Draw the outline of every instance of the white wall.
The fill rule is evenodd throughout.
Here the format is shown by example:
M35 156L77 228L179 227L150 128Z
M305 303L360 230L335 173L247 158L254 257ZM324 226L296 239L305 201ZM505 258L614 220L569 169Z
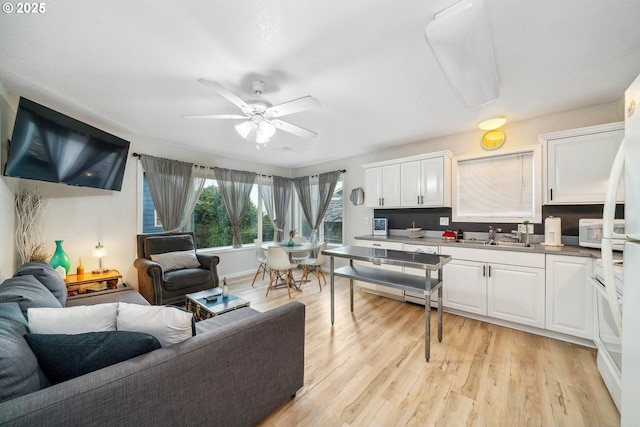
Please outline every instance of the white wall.
M0 181L0 282L7 278L12 276L15 266L16 252L14 242L15 219L14 210L14 203L15 185L4 179ZM0 150L2 159L6 159L6 142L10 137L15 113L10 107L8 100L9 99L2 84L0 82ZM4 164L3 160L0 165Z
M455 156L483 152L480 142L484 131L479 129L475 131L444 136L425 141L411 143L364 155L298 169L294 170L294 177L340 169L348 170L344 176L345 210L343 222L345 230L345 244L355 244L354 236L371 234L370 222L374 211L361 205L355 206L349 201L348 197L352 189L360 187L364 188L364 170L360 165L374 162L446 150L452 151ZM539 134L602 124L624 120L624 107L623 98L616 102L549 115L519 122L507 123L502 129L506 136L504 149L520 146L537 144L537 138Z
M97 260L90 257L92 249L100 240L110 253L104 260L104 266L117 269L122 273L125 283L137 286L137 273L132 264L136 256L135 237L141 226L140 165L136 158L130 157L127 163L122 192L114 192L2 177L0 184L0 278L10 276L16 267L13 233L13 194L23 188L36 189L45 197L51 197L49 218L45 235L52 254L55 247L54 240L64 240L63 247L72 260L72 271L78 265L78 258L82 257L87 270L97 267ZM299 176L346 168L344 185L345 191L345 244L353 244L355 236L370 233L369 219L373 216L373 210L351 204L347 197L352 188L364 187L364 175L361 164L448 149L457 155L482 151L479 143L483 131L462 133L409 144L369 154L292 170L248 163L242 160L230 159L158 141L148 140L114 131L96 123L89 123L131 141L130 153L135 152L211 166L218 166L284 176ZM537 118L516 123L508 123L504 128L506 139L505 147L536 144L537 134L622 120L622 102L616 102ZM217 253L221 258L219 272L221 277L254 271L256 266L253 249L241 249ZM3 125L2 137L5 142L8 134ZM0 107L3 114L7 107L5 102ZM15 113L11 112L9 122L13 123Z

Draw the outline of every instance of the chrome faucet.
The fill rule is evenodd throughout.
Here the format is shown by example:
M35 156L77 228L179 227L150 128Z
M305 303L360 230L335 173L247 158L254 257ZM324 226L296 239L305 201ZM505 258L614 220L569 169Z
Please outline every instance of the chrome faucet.
M495 238L495 231L492 226L489 226L488 238L489 242L493 242Z

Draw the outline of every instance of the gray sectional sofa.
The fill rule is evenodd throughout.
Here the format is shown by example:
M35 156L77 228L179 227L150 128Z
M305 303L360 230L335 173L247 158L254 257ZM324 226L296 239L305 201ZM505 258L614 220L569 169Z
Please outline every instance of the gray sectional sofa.
M183 341L27 394L0 402L0 425L23 426L152 426L164 425L250 426L255 424L296 393L303 386L305 306L298 302L289 303L262 313L247 307L196 323L196 335ZM66 305L89 305L106 302L148 303L139 293L129 287L121 291L71 299ZM0 304L8 300L5 283L0 285Z

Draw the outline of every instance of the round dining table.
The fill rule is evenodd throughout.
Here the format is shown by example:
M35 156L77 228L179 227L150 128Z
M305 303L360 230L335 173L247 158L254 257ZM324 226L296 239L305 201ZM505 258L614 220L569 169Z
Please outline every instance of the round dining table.
M286 242L266 242L261 245L261 248L267 251L269 247L274 246L280 247L288 253L290 262L294 263L293 262L292 257L294 252L310 251L319 249L322 244L317 242L315 243L307 242L295 243L292 247ZM297 290L301 290L298 285L293 284ZM306 282L310 280L306 280Z

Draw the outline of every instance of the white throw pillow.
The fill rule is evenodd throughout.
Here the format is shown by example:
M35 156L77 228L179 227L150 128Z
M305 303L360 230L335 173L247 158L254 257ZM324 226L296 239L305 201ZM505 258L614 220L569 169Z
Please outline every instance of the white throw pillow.
M117 330L122 331L142 332L150 334L157 338L162 347L181 342L186 339L192 336L192 328L193 314L189 312L176 307L166 306L148 306L119 302L117 321Z
M151 259L161 265L164 271L168 271L187 268L197 268L201 265L197 258L194 250L189 250L185 251L180 251L149 255Z
M106 303L87 306L79 306L60 308L29 308L27 312L29 332L37 334L77 334L90 332L111 331L116 331L116 321L118 310L118 303Z

